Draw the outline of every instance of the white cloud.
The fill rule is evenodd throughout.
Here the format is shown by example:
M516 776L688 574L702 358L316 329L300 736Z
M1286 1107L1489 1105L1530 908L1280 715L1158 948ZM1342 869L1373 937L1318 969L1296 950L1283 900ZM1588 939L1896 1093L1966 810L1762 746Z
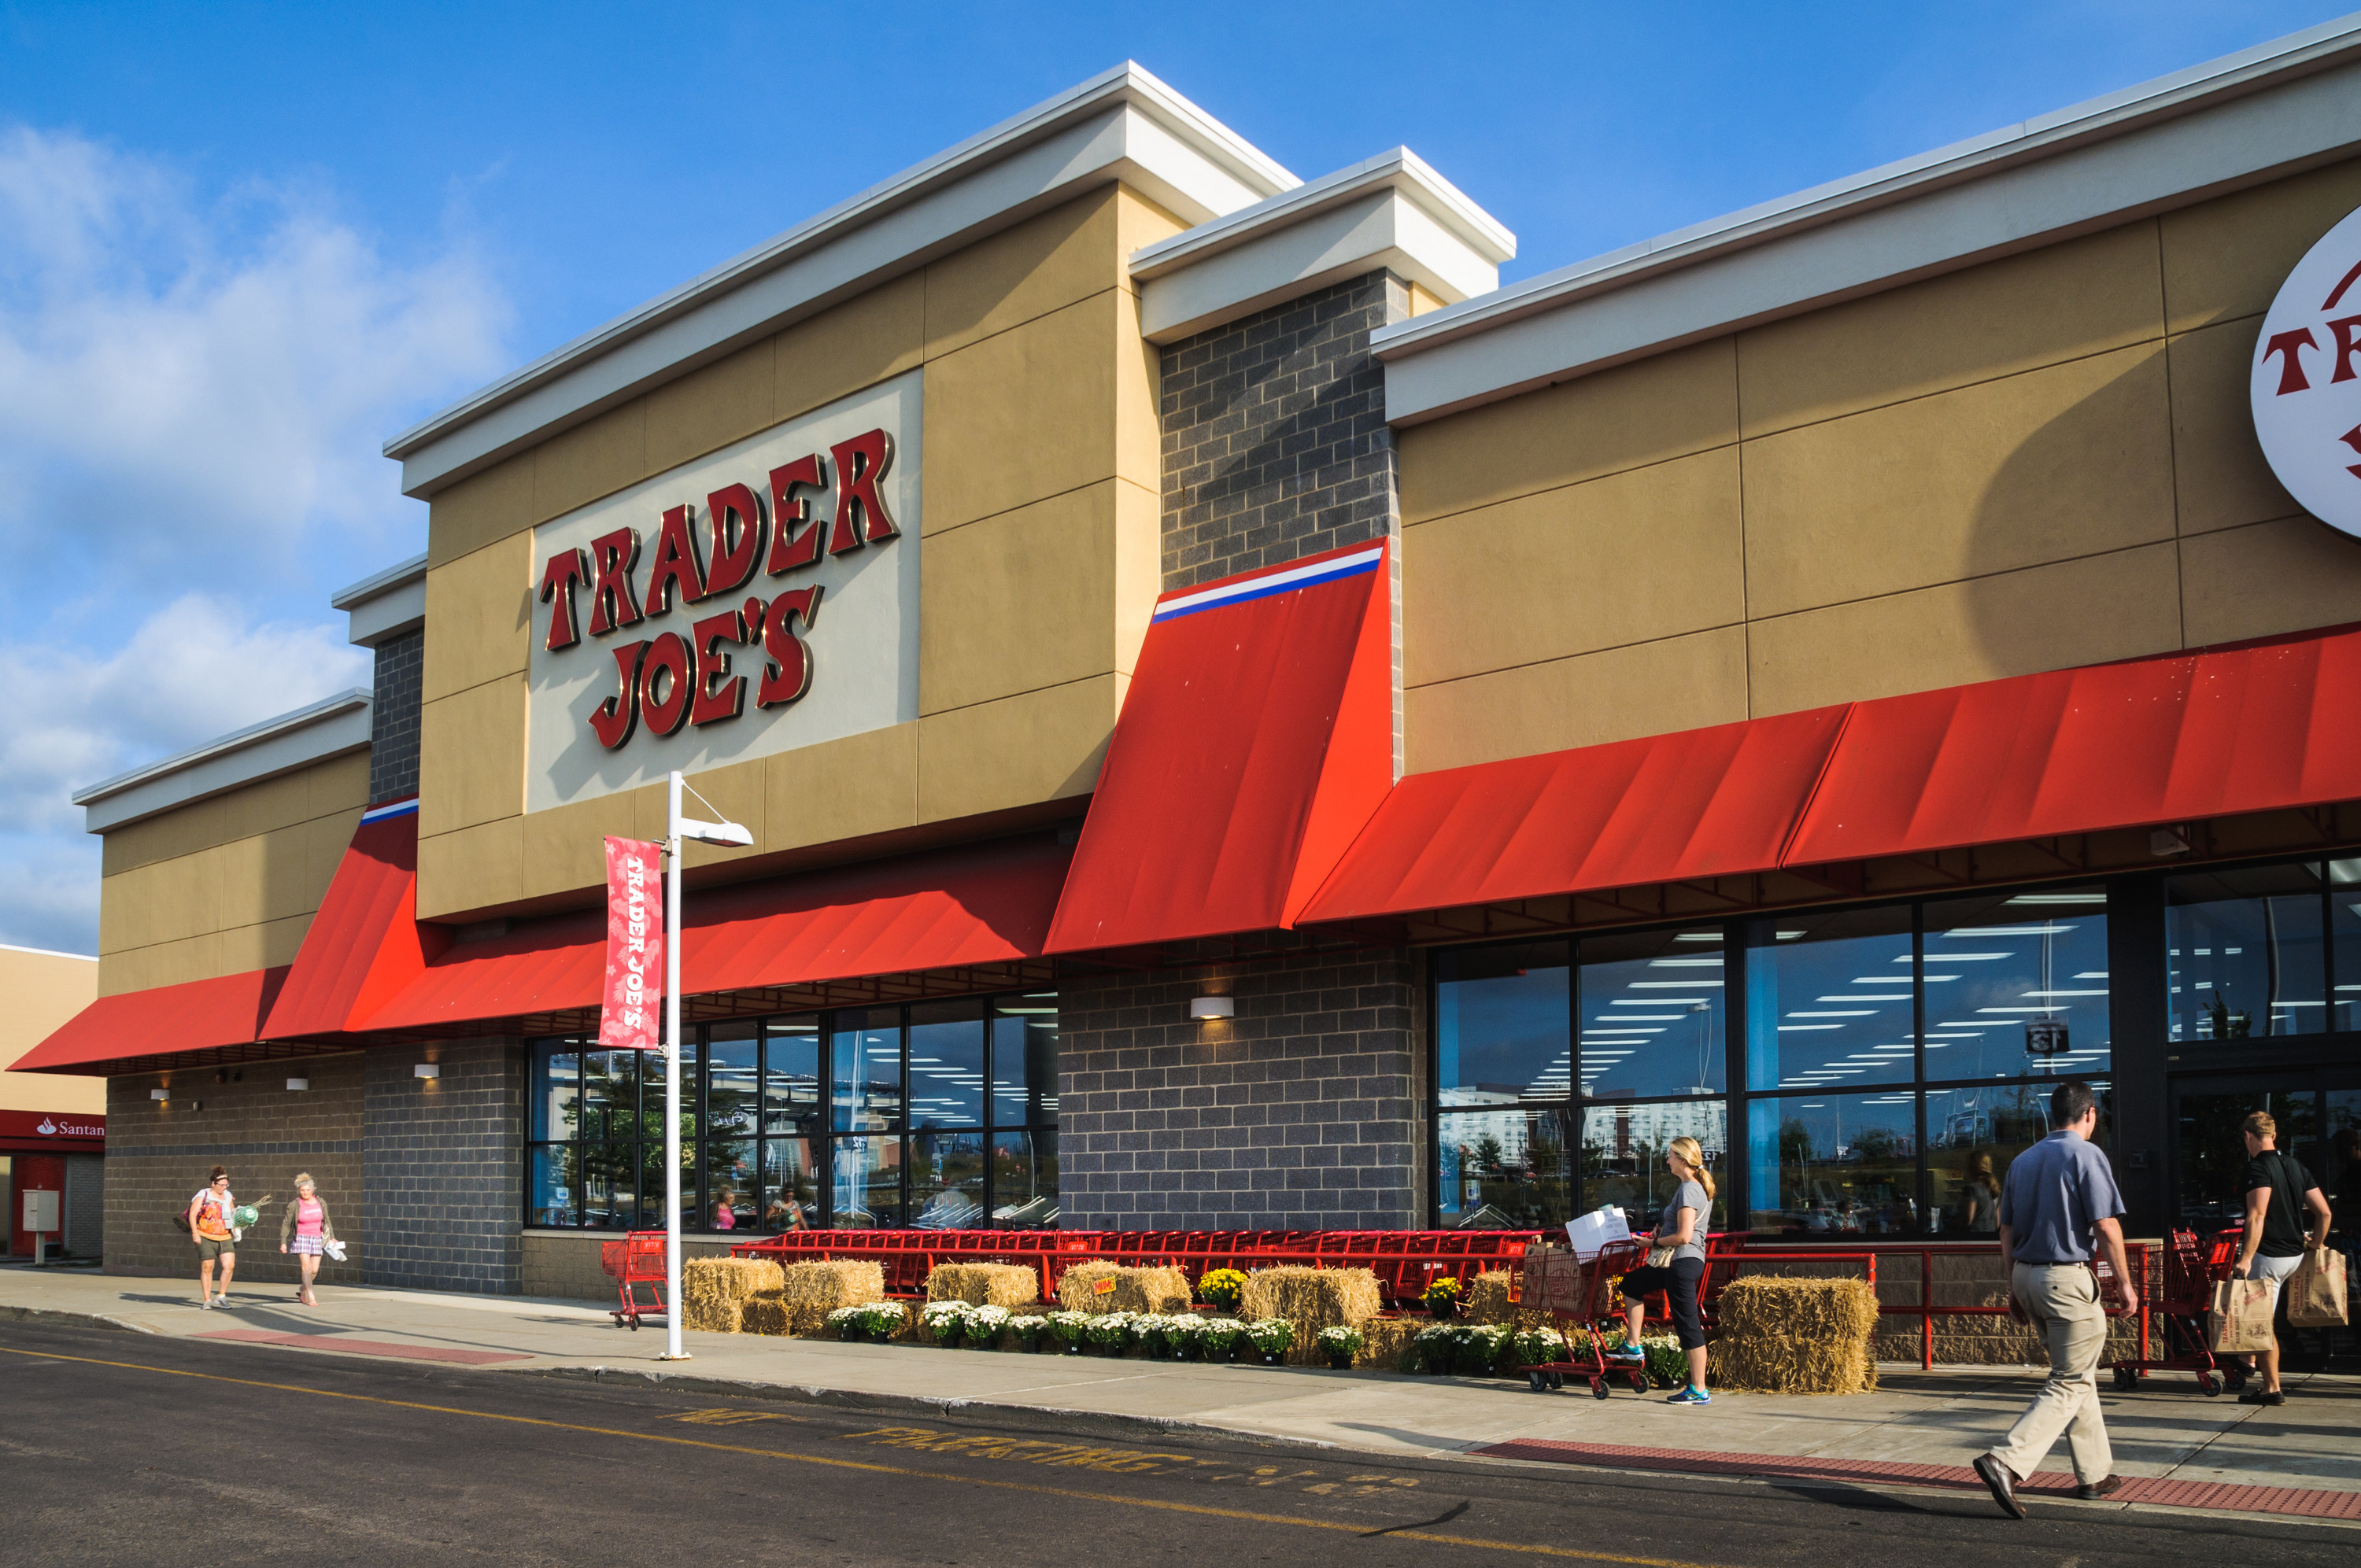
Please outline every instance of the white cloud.
M75 788L368 679L368 654L346 645L326 593L420 547L423 509L401 498L379 444L387 433L502 368L509 306L489 270L463 238L438 236L426 253L405 259L340 217L322 189L251 183L210 196L173 166L75 136L0 126L0 546L13 562L8 616L0 620L0 684L10 707L0 731L0 940L90 951L95 940L96 856L67 796Z

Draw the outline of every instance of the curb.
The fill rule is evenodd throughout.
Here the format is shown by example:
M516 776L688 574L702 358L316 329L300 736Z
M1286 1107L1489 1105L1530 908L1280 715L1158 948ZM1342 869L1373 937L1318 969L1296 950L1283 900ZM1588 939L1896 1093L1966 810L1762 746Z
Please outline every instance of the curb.
M0 1320L25 1321L47 1321L152 1335L158 1333L155 1330L111 1316L62 1310L27 1307L0 1303Z
M1006 1404L974 1398L900 1395L735 1379L627 1367L562 1365L482 1369L500 1376L529 1376L603 1384L632 1381L653 1387L893 1415L939 1419L1050 1418L1070 1428L1095 1435L1120 1437L1193 1437L1268 1447L1307 1448L1338 1452L1364 1452L1317 1439L1276 1437L1185 1420L1088 1411L1052 1406Z

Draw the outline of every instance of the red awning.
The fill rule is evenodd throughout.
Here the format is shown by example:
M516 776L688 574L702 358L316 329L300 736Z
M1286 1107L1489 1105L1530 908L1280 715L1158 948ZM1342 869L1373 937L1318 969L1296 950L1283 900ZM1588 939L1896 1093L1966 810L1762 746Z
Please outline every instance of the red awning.
M682 949L683 995L703 995L924 970L1001 964L1040 956L1071 851L1042 839L1012 839L885 861L688 893ZM525 923L497 938L454 944L433 959L403 990L354 1026L372 1032L428 1031L458 1025L598 1007L604 966L604 914L591 911Z
M1159 598L1049 934L1049 951L1070 952L1290 927L1393 783L1390 596L1386 543L1341 550Z
M261 1039L262 1024L290 971L289 965L98 998L12 1066L10 1070L61 1072L102 1076L159 1068L165 1058L250 1047Z
M2347 628L1857 703L1817 795L1783 863L1809 865L2361 799L2361 630Z
M285 1039L345 1033L409 985L424 969L428 957L448 944L441 927L420 926L415 917L418 801L414 796L366 810L303 939L294 963L264 1026L267 1038Z
M1774 870L1844 725L1842 706L1407 777L1396 787L1303 916L1307 921L1339 920Z

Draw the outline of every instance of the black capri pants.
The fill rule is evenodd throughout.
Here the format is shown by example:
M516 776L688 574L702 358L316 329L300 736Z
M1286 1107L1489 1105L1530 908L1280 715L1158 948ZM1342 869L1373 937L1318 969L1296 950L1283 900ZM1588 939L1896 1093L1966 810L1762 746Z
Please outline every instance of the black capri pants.
M1691 1257L1677 1257L1666 1266L1635 1268L1624 1277L1620 1288L1627 1299L1634 1299L1661 1290L1668 1295L1672 1320L1682 1349L1689 1351L1706 1345L1699 1307L1699 1288L1706 1266L1705 1259Z

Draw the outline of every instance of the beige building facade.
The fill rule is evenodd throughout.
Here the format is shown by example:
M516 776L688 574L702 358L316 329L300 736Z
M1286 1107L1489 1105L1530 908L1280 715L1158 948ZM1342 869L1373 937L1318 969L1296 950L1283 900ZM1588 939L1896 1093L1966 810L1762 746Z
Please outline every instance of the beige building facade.
M1406 149L1303 181L1137 66L1082 83L544 356L386 444L430 518L425 553L337 596L375 682L80 795L106 850L96 1003L24 1063L107 1082L111 1267L178 1267L155 1207L212 1146L275 1192L300 1161L334 1181L355 1279L471 1289L595 1294L599 1238L664 1220L668 1176L700 1247L769 1230L1527 1228L1660 1200L1657 1143L1689 1126L1725 1166L1729 1226L1771 1235L1972 1239L1978 1184L2039 1131L2039 1100L2061 1075L2101 1081L2144 1230L2212 1215L2224 1153L2179 1132L2198 1107L2278 1104L2336 1173L2360 1116L2361 773L2329 737L2361 604L2361 543L2295 504L2262 454L2250 408L2261 320L2294 266L2361 203L2361 36L2330 28L1639 247L1502 286L1514 236ZM654 1069L598 1042L606 840L663 839L667 772L750 842L684 850L685 1155L665 1171Z

